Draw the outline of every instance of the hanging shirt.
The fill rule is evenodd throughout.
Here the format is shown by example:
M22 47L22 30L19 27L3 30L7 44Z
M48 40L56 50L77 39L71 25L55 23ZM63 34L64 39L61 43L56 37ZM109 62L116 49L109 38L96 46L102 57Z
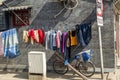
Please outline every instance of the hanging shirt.
M90 43L91 37L91 25L88 23L84 24L82 24L78 25L77 29L77 33L78 39L80 43L81 46L84 47L87 45L88 45L89 41Z
M61 46L62 50L62 54L63 53L65 52L66 42L66 38L67 32L63 32L62 35L62 48Z
M39 41L39 43L43 43L44 39L44 34L43 30L39 29L38 29Z
M53 42L53 45L52 43L53 47L56 47L56 33L54 32L52 36L53 40L52 38Z
M39 37L38 30L34 30L35 38L35 40L38 44L39 42Z
M23 33L23 40L26 44L28 41L28 31L24 30Z
M50 31L46 32L45 33L45 48L48 49L49 43L49 39Z
M69 31L66 36L66 40L65 41L66 45L65 46L64 59L65 60L64 63L66 66L69 61L70 63L71 57L71 44L70 35L70 31Z
M49 40L49 46L51 50L55 49L53 48L56 44L55 37L55 31L53 30L50 31Z
M33 44L35 39L34 29L30 29L28 32L29 38L30 36L31 44Z
M61 44L60 44L62 32L59 30L58 30L56 34L56 47L59 48L60 48Z
M75 29L74 31L70 31L70 34L71 46L76 46L77 44L77 35Z

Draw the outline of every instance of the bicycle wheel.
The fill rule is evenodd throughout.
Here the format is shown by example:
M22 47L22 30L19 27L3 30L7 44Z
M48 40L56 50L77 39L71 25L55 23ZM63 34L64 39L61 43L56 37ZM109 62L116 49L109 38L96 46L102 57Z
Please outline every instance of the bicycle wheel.
M64 63L61 61L56 60L56 61L53 62L53 70L57 73L59 74L63 74L67 73L69 69L68 68L65 64L64 66Z
M78 68L80 73L87 77L92 77L90 76L94 75L95 71L95 67L93 63L89 61L87 62L81 62L78 64Z

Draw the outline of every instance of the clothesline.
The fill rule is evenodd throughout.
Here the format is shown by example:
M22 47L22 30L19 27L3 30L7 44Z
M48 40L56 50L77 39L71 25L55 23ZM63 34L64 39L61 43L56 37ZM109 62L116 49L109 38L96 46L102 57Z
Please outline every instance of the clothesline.
M82 47L86 47L91 39L91 25L88 23L84 24L77 25L75 30L70 30L62 32L61 30L50 30L46 32L42 31L44 30L39 29L37 30L31 29L27 31L23 31L23 39L25 43L28 43L29 38L30 38L32 45L34 42L42 44L45 43L45 48L48 49L54 50L60 52L58 53L63 53L64 55L65 60L69 61L71 57L71 48L72 46L76 46L77 49L78 46L76 45L80 44L78 45Z

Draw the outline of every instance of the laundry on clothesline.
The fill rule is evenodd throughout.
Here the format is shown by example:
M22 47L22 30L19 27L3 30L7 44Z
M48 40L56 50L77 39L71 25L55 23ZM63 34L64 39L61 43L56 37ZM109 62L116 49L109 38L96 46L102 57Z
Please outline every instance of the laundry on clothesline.
M34 42L41 43L43 43L44 39L45 36L43 35L45 35L43 30L39 29L37 30L31 29L27 31L25 29L23 32L23 41L26 43L28 43L30 39L31 44L34 44Z
M13 58L17 57L20 53L18 45L18 41L17 32L15 28L13 29L9 29L11 30L4 31L1 33L2 39L2 45L4 53L4 57L7 58Z
M89 23L84 23L86 24L81 24L77 26L76 31L77 29L77 34L78 40L80 44L82 47L86 47L90 41L92 36L91 33L91 24Z
M46 32L41 29L36 30L32 29L28 30L27 32L25 31L22 32L24 33L22 34L27 34L22 36L24 37L23 38L23 39L26 44L26 42L27 40L31 40L32 45L34 42L42 44L43 43L45 43L45 48L48 49L56 51L60 53L63 53L65 61L65 63L70 61L71 57L71 47L76 46L79 44L81 47L82 48L86 47L90 41L91 39L91 24L87 23L84 24L82 24L76 25L78 26L74 29L63 31L59 30L55 30L53 29L52 31L52 29ZM26 36L27 35L27 38L26 37Z

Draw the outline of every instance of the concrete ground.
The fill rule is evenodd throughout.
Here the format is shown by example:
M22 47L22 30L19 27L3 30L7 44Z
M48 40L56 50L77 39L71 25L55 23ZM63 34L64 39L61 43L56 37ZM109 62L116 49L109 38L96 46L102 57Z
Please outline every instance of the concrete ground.
M28 80L28 73L27 72L23 72L22 74L22 72L18 73L14 73L4 72L0 72L0 80ZM73 75L72 73L68 73L64 75L60 75L55 73L56 72L51 72L47 73L47 80L84 80L80 78L77 74ZM100 79L101 77L100 73L97 73L90 78L88 79L92 80L90 79L95 80L102 80ZM107 75L106 73L105 76ZM120 80L120 79L119 78L119 80Z
M84 80L77 75L76 73L74 76L72 72L69 72L64 75L57 74L53 71L49 71L47 74L47 79L45 80ZM0 80L28 80L28 73L26 72L13 73L9 72L4 72L0 71ZM115 70L115 72L106 73L104 74L105 78L104 80L120 80L120 69L119 68ZM99 73L95 73L92 77L88 78L88 80L101 80L101 74Z

